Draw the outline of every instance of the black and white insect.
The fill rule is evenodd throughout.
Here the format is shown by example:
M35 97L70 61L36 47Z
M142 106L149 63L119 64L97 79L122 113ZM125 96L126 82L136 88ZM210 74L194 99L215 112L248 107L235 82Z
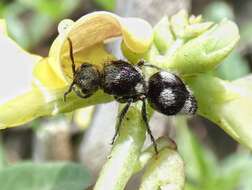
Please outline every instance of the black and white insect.
M94 65L87 63L82 64L78 69L76 69L73 55L73 48L71 40L68 37L68 41L70 46L70 57L72 64L73 80L68 91L64 95L64 100L66 100L67 95L73 90L80 98L87 98L94 94L98 89L102 89L106 93L111 95L120 103L126 103L119 115L115 134L112 141L113 144L119 132L121 124L131 104L137 101L142 101L142 118L145 123L147 131L154 145L155 152L158 153L157 146L154 138L149 127L146 109L146 102L148 102L153 109L168 116L169 115L183 114L194 115L197 109L197 103L195 98L187 87L180 78L176 75L161 69L153 65L148 64L143 61L139 61L137 65L130 64L129 62L121 60L112 61L104 66L101 72ZM150 77L147 82L141 68L145 66L152 67L158 71Z

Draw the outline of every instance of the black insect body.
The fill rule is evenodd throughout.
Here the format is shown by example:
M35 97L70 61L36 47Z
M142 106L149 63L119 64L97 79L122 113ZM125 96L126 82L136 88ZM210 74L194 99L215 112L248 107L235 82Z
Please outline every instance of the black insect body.
M148 101L153 109L166 115L175 115L179 113L192 115L196 113L197 107L197 103L194 97L190 91L185 85L179 77L171 73L164 71L160 71L151 76L149 80L148 81L148 88L147 95Z
M102 82L101 86L105 93L107 93L111 95L114 95L116 100L122 103L127 103L131 98L133 102L139 100L140 96L146 94L145 91L144 87L145 83L144 78L140 69L137 67L125 61L121 60L116 60L118 61L113 61L112 60L110 64L104 66L103 73Z
M106 93L114 96L117 101L121 103L126 103L118 117L118 120L115 134L111 143L113 143L120 129L121 124L131 104L139 100L143 102L142 107L142 117L145 123L147 131L150 136L154 146L155 152L158 153L157 146L154 138L152 135L148 122L146 108L146 100L150 104L153 109L166 115L174 115L179 113L186 114L194 114L197 109L197 103L192 94L179 77L171 73L162 70L153 65L149 65L142 61L141 61L136 65L134 65L122 60L112 61L103 67L102 71L99 71L96 67L89 63L83 64L76 71L74 61L72 43L70 39L68 39L70 46L70 56L72 63L73 77L73 81L68 91L64 95L64 101L68 93L75 91L77 95L83 98L86 98L90 96L99 89L101 89ZM141 68L144 66L153 67L159 70L158 72L151 76L148 81L146 81Z

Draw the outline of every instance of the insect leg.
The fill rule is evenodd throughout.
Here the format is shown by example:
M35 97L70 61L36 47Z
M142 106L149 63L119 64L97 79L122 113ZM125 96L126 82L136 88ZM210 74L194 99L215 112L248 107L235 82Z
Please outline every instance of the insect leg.
M121 124L125 116L125 115L127 112L132 102L131 98L123 108L118 117L118 121L116 126L116 130L114 135L112 139L112 143L110 144L114 144L116 138L119 132Z
M150 129L150 127L148 123L147 115L146 106L146 100L144 99L141 101L143 102L142 107L142 111L141 109L142 113L142 117L144 121L147 131L147 132L149 135L153 144L154 148L156 154L158 154L158 151L156 142L154 138Z

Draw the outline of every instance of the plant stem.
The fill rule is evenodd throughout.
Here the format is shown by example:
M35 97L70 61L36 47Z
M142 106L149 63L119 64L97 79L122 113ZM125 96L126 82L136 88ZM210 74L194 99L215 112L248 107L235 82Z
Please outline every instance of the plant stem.
M137 105L133 105L135 106L131 106L122 123L120 133L116 140L111 153L106 163L103 167L94 189L95 190L123 190L127 183L129 179L135 171L136 164L138 164L138 161L145 138L145 134L146 130L141 118L141 113L139 110Z

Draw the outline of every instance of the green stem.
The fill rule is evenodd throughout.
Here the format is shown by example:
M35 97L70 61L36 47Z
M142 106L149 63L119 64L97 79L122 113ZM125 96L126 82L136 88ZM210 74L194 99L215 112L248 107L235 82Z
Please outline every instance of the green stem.
M107 162L103 167L99 177L93 190L123 190L135 170L136 165L138 161L141 151L143 145L145 140L145 134L146 130L141 118L141 113L136 105L131 106L122 123L120 134L116 140L111 153Z

